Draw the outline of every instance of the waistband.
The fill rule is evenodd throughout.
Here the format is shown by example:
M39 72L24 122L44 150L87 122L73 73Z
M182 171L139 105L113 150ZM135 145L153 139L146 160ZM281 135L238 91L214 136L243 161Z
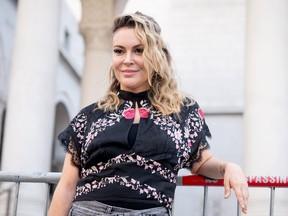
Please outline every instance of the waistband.
M167 216L171 215L169 211L169 210L164 207L158 207L140 210L136 210L118 207L109 205L96 201L74 201L70 211L71 212L70 216L87 215L98 215L96 214L107 215L128 216Z

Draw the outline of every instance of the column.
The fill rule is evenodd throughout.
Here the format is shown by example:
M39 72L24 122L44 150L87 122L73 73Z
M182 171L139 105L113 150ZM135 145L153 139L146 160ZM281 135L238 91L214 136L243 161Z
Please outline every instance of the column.
M53 128L54 128L55 90L58 55L59 27L60 1L58 0L41 1L35 0L18 0L17 22L9 88L3 152L2 156L2 169L6 171L26 172L39 171L41 172L50 170L51 155ZM20 191L20 200L18 214L23 216L44 215L44 203L46 192L46 187L35 184L22 184Z
M245 135L246 157L246 170L247 175L275 175L286 176L288 172L288 159L287 155L288 149L288 67L288 0L247 0L247 65L245 84ZM267 198L269 198L269 191L258 190L251 190L251 195L249 207L249 215L265 215L269 213ZM275 215L288 215L288 196L280 190L276 190L277 202L275 209Z
M108 0L82 0L82 19L80 25L80 31L83 36L85 43L85 57L84 70L81 83L82 94L81 99L81 106L83 107L98 100L100 98L104 96L108 88L108 72L111 64L112 46L111 42L112 32L112 26L115 14L120 13L126 4L126 1Z

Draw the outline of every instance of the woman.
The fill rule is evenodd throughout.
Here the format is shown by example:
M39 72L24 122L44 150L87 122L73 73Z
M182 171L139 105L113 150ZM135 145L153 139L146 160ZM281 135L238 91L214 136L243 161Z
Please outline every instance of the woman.
M153 18L138 12L134 14L123 15L115 19L113 31L113 46L112 65L110 71L110 78L111 84L106 96L100 101L81 110L71 122L64 132L59 135L59 139L67 151L61 178L55 191L49 212L49 216L74 215L170 215L176 184L177 172L182 168L189 168L192 173L216 179L224 178L225 198L229 197L231 188L234 190L243 212L247 213L248 188L246 179L241 169L237 164L224 162L214 157L211 152L206 137L211 137L202 112L199 106L192 98L185 96L178 90L171 65L171 56L160 35L160 28Z

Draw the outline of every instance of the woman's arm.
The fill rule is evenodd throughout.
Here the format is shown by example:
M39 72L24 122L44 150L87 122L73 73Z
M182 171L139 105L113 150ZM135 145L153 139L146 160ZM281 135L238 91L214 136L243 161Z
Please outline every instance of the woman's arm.
M237 164L229 162L225 162L213 156L209 150L202 151L202 160L194 164L192 169L192 173L195 174L204 176L215 179L224 179L225 198L229 197L231 193L231 187L235 193L239 203L242 209L242 212L246 214L247 212L247 207L249 195L248 189L248 185L244 174L240 166Z
M48 212L48 216L67 216L69 212L69 210L72 204L76 189L76 185L79 178L78 175L78 168L72 165L71 163L71 159L72 157L70 153L66 153L65 159L64 163L61 177L59 182L55 190L51 204Z

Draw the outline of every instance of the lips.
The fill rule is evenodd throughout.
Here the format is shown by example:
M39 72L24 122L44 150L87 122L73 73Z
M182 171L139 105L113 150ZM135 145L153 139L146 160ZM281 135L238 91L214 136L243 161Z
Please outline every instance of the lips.
M137 73L138 70L130 69L124 69L126 70L121 70L122 73L126 76L132 76L136 73Z
M124 73L133 73L137 72L137 70L131 69L126 69L124 70L120 70Z

